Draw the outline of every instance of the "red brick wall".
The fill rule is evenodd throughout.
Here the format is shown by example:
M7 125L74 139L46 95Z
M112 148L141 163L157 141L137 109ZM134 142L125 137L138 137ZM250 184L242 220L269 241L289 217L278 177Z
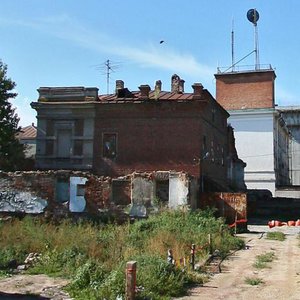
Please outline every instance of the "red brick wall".
M164 102L150 102L135 104L100 104L97 113L97 118L95 127L94 148L94 171L101 175L116 176L128 174L135 171L140 172L149 172L159 170L163 171L173 170L186 172L195 176L199 176L199 165L195 165L194 158L200 158L202 151L202 140L203 132L208 135L209 140L214 139L226 145L227 141L227 130L224 124L224 118L226 123L226 114L223 110L217 111L215 124L209 125L211 114L206 111L211 106L195 102L186 103ZM114 159L107 159L102 157L102 133L117 133L117 157ZM226 168L219 165L214 164L210 167L206 165L207 173L217 174L223 182L226 177ZM222 118L223 122L219 119Z
M159 170L183 170L193 174L197 173L197 168L192 166L194 157L199 156L201 129L201 125L195 113L189 110L183 105L183 111L173 110L167 105L147 107L141 104L134 104L123 107L119 105L111 110L104 111L101 118L99 116L96 126L96 130L94 154L94 166L98 173L112 176L129 174L135 171L139 172ZM102 132L113 132L117 133L117 158L113 160L102 158ZM188 121L184 116L188 113L195 114Z
M246 72L234 73L216 74L216 99L226 110L259 108L269 108L274 107L274 81L276 76L273 70L267 70L269 71Z

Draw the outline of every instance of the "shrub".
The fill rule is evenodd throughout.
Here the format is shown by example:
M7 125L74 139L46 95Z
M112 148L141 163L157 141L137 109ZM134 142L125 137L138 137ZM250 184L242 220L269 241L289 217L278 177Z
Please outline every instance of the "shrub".
M245 283L251 285L258 285L264 283L264 282L261 278L255 277L246 277L245 279Z
M270 252L256 256L256 260L254 264L254 267L261 269L262 268L266 268L268 267L268 263L273 261L275 257L275 253L273 252Z

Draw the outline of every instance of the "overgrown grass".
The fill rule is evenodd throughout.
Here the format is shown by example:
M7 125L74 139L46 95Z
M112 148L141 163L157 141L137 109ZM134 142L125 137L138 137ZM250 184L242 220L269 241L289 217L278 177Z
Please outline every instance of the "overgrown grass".
M275 232L267 232L267 234L266 238L272 240L284 241L285 239L286 238L284 233L277 231L273 231Z
M41 220L27 217L22 220L15 219L12 223L0 223L0 267L5 268L14 259L21 263L29 252L37 252L42 254L42 258L33 268L29 269L30 273L43 273L52 276L60 276L72 279L68 289L74 299L114 299L124 294L125 286L125 263L130 260L136 260L138 268L137 273L137 284L140 288L139 297L151 296L152 299L167 299L184 294L188 283L203 282L204 277L192 271L188 262L185 268L177 266L180 258L189 258L191 244L197 244L196 261L206 256L209 250L208 239L208 233L212 236L212 250L218 249L224 257L231 249L238 249L244 246L243 241L233 237L222 219L214 218L212 211L187 212L179 211L166 211L160 214L152 216L145 220L138 221L133 224L118 225L110 224L105 226L88 222L80 222L74 223L67 219L58 226ZM166 260L168 249L172 249L176 265L169 265Z
M246 277L245 279L245 283L253 286L258 285L264 283L264 282L261 278L255 277Z
M275 257L275 253L273 252L269 252L259 255L256 256L256 260L253 266L256 268L260 269L269 267L268 263L269 263L273 261Z

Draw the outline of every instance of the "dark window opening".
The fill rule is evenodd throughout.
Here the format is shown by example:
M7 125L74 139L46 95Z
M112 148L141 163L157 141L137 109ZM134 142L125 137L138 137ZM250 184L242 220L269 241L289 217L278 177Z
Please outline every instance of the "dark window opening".
M56 182L56 200L57 202L62 203L69 201L69 180L64 178L58 178Z
M45 150L45 154L48 155L53 155L54 149L54 141L52 140L46 140Z
M46 136L53 136L54 134L54 121L52 120L47 120L46 125Z
M169 180L159 180L157 181L156 182L156 196L157 200L161 202L162 203L168 203L169 199Z
M74 143L74 155L78 155L78 156L82 155L83 151L83 144L82 140L75 140Z
M75 136L83 136L84 130L84 120L82 119L77 119L79 120L75 120Z
M85 194L85 185L83 184L78 184L77 187L76 196L83 196L84 198Z
M104 135L103 133L103 157L108 158L115 158L116 156L116 151L117 135L115 134L109 134L105 133Z

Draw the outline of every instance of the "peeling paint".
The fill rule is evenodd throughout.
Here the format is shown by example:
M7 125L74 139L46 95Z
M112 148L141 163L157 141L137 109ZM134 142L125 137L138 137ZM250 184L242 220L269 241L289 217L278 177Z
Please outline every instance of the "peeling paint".
M169 176L169 208L173 208L174 209L178 207L179 206L183 206L188 204L188 198L189 190L188 179L186 175L182 173L171 173Z
M15 190L13 191L0 191L0 212L15 212L30 213L35 214L42 213L48 204L46 200L40 198L33 195L29 192L24 192Z

